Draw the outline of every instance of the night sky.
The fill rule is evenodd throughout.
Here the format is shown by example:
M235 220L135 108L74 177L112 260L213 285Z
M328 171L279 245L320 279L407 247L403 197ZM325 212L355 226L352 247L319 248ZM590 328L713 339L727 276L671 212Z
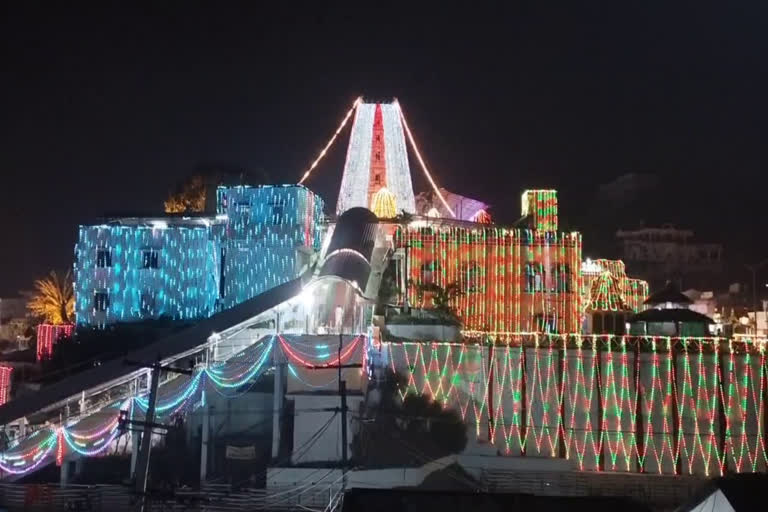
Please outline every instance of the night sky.
M768 108L768 3L723 1L718 8L699 1L670 9L672 3L576 2L590 7L543 8L538 2L482 12L452 11L444 5L420 12L388 2L328 7L323 1L282 11L256 3L215 2L209 8L162 2L163 6L81 8L23 2L1 7L0 154L0 296L14 295L50 270L70 267L78 225L108 212L158 213L171 187L203 166L267 171L276 183L295 182L321 149L356 96L399 99L422 150L439 183L450 190L491 202L496 220L515 221L523 188L555 187L559 190L561 225L584 232L585 256L611 255L615 229L669 221L695 230L700 240L722 242L732 266L767 256ZM348 131L307 184L334 207L342 169ZM414 158L410 158L417 191L427 187Z

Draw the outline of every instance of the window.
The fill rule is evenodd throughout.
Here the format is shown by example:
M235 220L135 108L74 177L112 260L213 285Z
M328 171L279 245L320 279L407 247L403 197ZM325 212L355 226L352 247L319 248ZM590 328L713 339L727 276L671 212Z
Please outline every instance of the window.
M377 162L381 160L381 153L377 151L375 154L375 159Z
M556 317L551 314L538 314L535 316L536 324L536 330L540 332L547 333L557 333L557 324Z
M460 287L464 289L467 293L482 292L484 291L481 280L481 268L475 263L471 263L469 264L462 264L461 268Z
M277 225L281 225L283 222L284 206L284 202L280 198L276 200L271 203L272 209L272 224Z
M99 312L106 312L110 304L109 295L108 291L104 290L98 290L94 292L94 311Z
M142 269L155 269L159 268L159 251L155 249L143 249L142 254Z
M532 293L533 292L538 292L545 291L546 272L544 270L543 264L539 263L526 263L525 270L525 276L526 292Z
M140 300L140 309L142 316L149 316L154 315L155 307L155 293L151 290L147 289L142 292Z
M422 282L426 284L435 282L436 271L438 270L438 266L436 262L432 261L427 261L429 262L424 262L421 266Z
M377 185L381 183L381 175L379 174L375 174L374 177L374 183Z
M552 280L550 288L550 292L563 293L567 293L571 291L570 280L570 269L568 264L557 264L552 266Z
M97 248L96 263L97 268L106 268L112 266L111 250L107 248Z

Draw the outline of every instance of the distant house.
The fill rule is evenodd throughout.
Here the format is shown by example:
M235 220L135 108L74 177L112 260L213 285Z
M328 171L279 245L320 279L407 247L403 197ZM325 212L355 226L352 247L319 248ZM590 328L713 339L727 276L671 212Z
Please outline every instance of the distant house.
M694 241L694 231L679 229L667 223L660 227L645 227L634 230L620 230L615 234L621 245L622 258L625 262L629 271L651 283L652 288L660 286L667 280L682 281L682 286L696 286L704 283L711 284L712 278L723 270L723 246L716 243L702 243Z

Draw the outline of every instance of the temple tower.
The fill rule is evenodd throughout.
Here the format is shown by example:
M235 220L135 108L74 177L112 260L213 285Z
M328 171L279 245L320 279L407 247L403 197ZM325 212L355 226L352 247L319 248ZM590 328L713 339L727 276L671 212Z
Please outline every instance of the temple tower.
M390 217L393 209L397 213L404 211L408 213L416 213L415 202L405 139L399 104L395 102L389 103L363 103L357 106L348 148L336 213L340 214L353 207L362 207L375 211L381 216Z

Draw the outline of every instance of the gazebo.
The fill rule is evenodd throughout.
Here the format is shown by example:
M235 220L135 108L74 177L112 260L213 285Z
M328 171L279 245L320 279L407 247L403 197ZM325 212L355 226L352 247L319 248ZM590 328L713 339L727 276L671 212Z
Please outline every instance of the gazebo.
M684 295L676 285L670 281L663 289L651 295L644 302L645 310L629 318L630 334L639 335L684 336L710 336L709 326L715 322L707 316L692 310L688 307L692 304L691 299Z

